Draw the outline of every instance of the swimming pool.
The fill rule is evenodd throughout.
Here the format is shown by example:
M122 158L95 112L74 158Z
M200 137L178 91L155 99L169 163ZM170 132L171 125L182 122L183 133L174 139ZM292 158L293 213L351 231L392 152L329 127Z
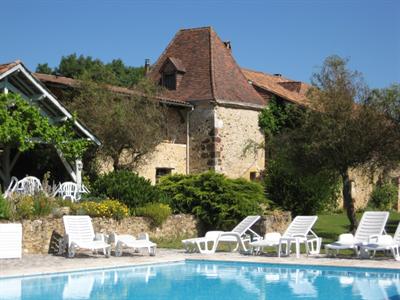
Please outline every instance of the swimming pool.
M69 299L235 299L245 300L250 299L366 299L400 299L400 275L398 271L391 270L346 268L248 263L240 263L205 261L188 261L184 262L120 268L39 276L0 279L0 300L22 299L26 300Z

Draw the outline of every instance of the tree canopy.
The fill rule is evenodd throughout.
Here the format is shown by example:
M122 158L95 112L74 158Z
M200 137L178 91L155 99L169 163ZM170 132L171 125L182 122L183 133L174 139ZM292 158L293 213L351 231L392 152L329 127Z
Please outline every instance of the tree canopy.
M36 72L48 74L59 75L76 79L92 80L96 82L127 87L131 87L139 82L144 76L144 67L133 67L125 65L121 59L114 59L109 63L105 63L98 59L95 59L90 56L84 56L82 55L78 56L74 53L61 58L59 65L52 69L47 63L39 64L37 65Z
M73 120L69 120L59 125L52 124L49 119L41 114L39 110L16 94L9 93L7 94L0 94L0 146L2 150L1 159L0 177L6 186L9 182L11 172L20 153L34 148L39 143L49 144L53 145L62 152L67 159L75 159L81 157L88 146L88 141L77 137L73 128ZM12 151L16 153L11 159Z
M165 109L159 102L154 99L155 92L155 86L150 82L146 80L141 80L139 84L135 86L135 92L128 94L121 94L113 92L106 84L86 80L81 82L80 86L68 97L70 100L67 104L70 109L76 112L80 120L87 124L101 140L103 144L99 151L100 155L111 157L113 160L114 169L135 168L142 160L145 155L153 151L158 144L165 138L163 127L165 123Z
M351 185L348 171L357 168L367 173L382 167L386 168L396 166L400 161L400 125L399 121L400 103L399 87L395 85L387 89L370 91L364 82L360 73L348 69L346 60L336 56L332 56L327 58L319 71L313 75L313 86L307 95L310 103L309 109L305 110L300 125L287 131L279 137L279 151L287 153L288 159L304 172L315 173L330 170L342 178L344 203L351 225L351 230L355 229L356 223L354 201L351 194Z

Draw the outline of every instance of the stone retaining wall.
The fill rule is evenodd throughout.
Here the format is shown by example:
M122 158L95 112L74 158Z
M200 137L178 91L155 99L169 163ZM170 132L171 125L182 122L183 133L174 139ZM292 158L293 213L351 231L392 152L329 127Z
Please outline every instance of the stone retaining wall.
M104 218L92 218L95 232L104 233L109 233L113 232L136 235L142 232L147 232L152 240L172 240L199 236L198 223L192 215L179 214L170 216L161 227L152 227L148 219L141 217L132 217L126 218L120 221ZM34 220L22 220L23 232L23 253L36 254L42 254L49 253L52 247L51 242L55 236L60 236L64 235L64 230L62 218L43 218ZM283 232L290 220L290 213L283 212L274 212L269 215L263 217L262 221L255 225L254 230L263 236L266 232L275 231Z

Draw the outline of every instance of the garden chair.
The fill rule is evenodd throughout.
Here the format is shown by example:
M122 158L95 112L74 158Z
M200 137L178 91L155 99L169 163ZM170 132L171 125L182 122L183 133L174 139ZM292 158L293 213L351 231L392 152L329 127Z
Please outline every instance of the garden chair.
M245 252L248 251L244 243L251 241L251 237L248 233L253 236L253 239L256 240L262 238L250 228L260 219L260 216L248 216L240 222L237 226L230 231L208 231L204 237L202 237L182 240L186 252L193 252L197 251L203 254L211 254L215 253L217 249L220 242L225 242L231 244L237 244L233 250L234 251L241 249ZM213 244L210 249L209 244Z
M18 181L16 187L14 191L17 193L25 195L34 195L34 194L43 190L42 187L41 183L39 179L33 176L28 176Z
M358 257L360 254L360 250L362 245L366 245L369 243L370 239L376 236L381 236L385 231L384 229L389 216L389 212L373 211L369 211L364 213L357 229L355 235L349 233L341 234L338 241L324 246L328 255L331 251L333 255L338 254L339 250L346 249L353 249Z
M129 248L136 252L137 252L141 249L146 249L150 256L155 256L157 244L150 241L147 233L143 233L139 235L137 239L131 235L119 235L115 233L112 233L109 238L109 242L114 244L115 250L115 256L121 256L124 249Z
M369 243L366 245L361 245L361 249L367 251L368 253L373 250L373 254L372 257L374 257L377 250L378 251L390 251L393 256L395 260L400 261L400 222L393 237L389 235L383 235L371 236L369 239Z
M13 176L12 175L10 183L4 194L4 198L6 198L12 194L15 190L17 186L18 181L17 177Z
M78 188L76 183L72 182L63 182L58 188L54 194L54 196L58 195L59 196L63 198L61 199L69 199L73 202L77 201L78 195Z
M276 232L267 233L262 240L260 240L250 243L250 245L255 253L259 253L266 247L276 247L277 249L278 256L281 256L282 246L285 246L285 254L289 256L292 243L296 244L296 257L300 257L300 244L304 243L306 247L306 251L307 255L312 255L319 254L322 240L311 230L318 218L317 216L296 216L283 234Z
M9 258L22 258L22 224L13 224L7 223L9 224L0 224L0 259Z
M103 234L95 234L93 228L91 218L88 216L63 216L63 220L65 231L65 235L63 239L63 244L60 248L62 252L67 246L67 253L70 258L75 257L76 250L83 249L87 249L92 251L96 251L101 249L106 257L110 257L110 245L105 242L105 238Z

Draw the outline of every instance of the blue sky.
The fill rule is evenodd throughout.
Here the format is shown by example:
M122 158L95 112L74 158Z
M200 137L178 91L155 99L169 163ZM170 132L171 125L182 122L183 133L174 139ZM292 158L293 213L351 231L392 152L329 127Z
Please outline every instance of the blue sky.
M271 73L281 73L290 78L309 82L311 75L328 55L336 54L350 59L350 67L363 73L368 84L372 87L385 87L394 82L400 82L400 1L396 0L325 0L292 0L266 1L244 0L204 0L200 1L158 0L139 1L127 0L14 0L1 2L3 30L0 39L0 63L20 59L32 70L40 63L47 62L52 66L57 65L62 55L74 53L87 55L107 61L120 57L127 65L139 66L143 64L145 57L155 61L179 29L212 25L222 40L231 40L235 58L241 66Z

